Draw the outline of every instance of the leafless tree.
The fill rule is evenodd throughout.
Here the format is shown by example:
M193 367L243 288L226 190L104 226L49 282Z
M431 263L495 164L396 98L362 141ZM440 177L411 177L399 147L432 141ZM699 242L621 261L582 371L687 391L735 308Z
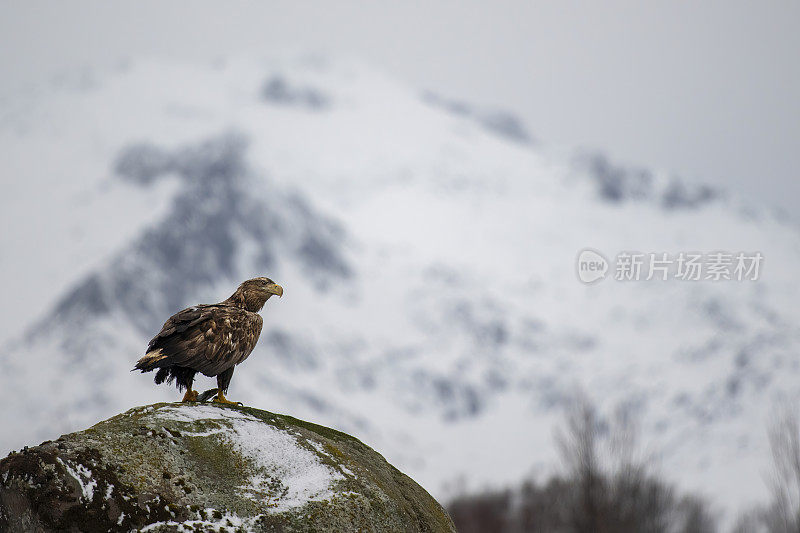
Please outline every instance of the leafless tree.
M800 423L797 410L791 407L783 407L769 429L769 439L772 458L772 474L770 482L772 495L772 502L768 510L762 515L770 531L781 533L795 533L800 532Z
M563 460L567 468L567 476L572 480L574 492L569 507L573 528L578 531L600 531L601 515L603 513L605 490L598 445L600 429L597 414L594 407L582 393L577 393L566 411L565 427L556 430L556 442Z
M459 498L448 506L459 530L463 532L531 533L536 532L573 533L708 533L716 531L715 520L706 501L694 495L679 495L672 485L660 478L651 457L643 453L638 443L638 418L631 409L620 408L609 420L605 420L585 395L578 392L566 410L564 422L554 434L564 467L564 474L553 477L543 485L532 482L525 483L520 489Z

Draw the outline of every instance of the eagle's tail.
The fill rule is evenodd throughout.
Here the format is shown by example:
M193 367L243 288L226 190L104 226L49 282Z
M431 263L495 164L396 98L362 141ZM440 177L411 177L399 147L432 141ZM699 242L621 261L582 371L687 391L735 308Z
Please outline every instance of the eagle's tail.
M168 357L163 354L162 348L160 348L148 352L139 360L133 370L140 370L143 372L147 372L159 367L159 362Z
M154 379L155 383L158 384L165 382L171 383L175 380L179 390L187 389L191 390L191 386L194 376L197 371L187 367L178 366L174 364L174 360L167 359L168 356L163 354L163 350L160 348L148 352L138 361L135 367L132 371L139 370L142 372L146 372L158 369Z

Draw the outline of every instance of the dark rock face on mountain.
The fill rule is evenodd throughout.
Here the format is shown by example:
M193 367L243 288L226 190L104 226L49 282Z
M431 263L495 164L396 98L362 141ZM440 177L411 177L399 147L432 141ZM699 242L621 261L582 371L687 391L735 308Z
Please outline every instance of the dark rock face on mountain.
M275 75L265 82L262 88L261 93L262 99L266 102L281 105L302 107L313 110L322 110L328 108L330 105L329 97L322 91L316 88L307 86L297 86L293 84L284 77L279 75Z
M349 435L300 420L250 408L211 405L159 404L136 408L84 430L10 455L0 462L0 531L127 531L134 530L163 531L190 530L346 532L350 531L445 532L456 531L446 512L424 489L386 462L381 455Z
M502 137L525 145L534 143L534 139L526 128L522 120L514 114L505 110L493 109L481 109L468 103L444 97L433 92L424 92L422 96L422 101L429 105L440 108L454 115L472 119L482 127L491 132Z
M165 177L177 175L182 183L181 192L174 198L170 211L133 243L116 255L108 272L92 274L62 299L56 310L56 315L73 323L98 314L104 314L112 307L121 307L124 314L144 334L157 330L164 318L192 301L191 296L222 278L237 279L243 276L236 268L243 260L245 246L254 272L274 272L280 251L284 260L295 262L311 282L320 287L350 276L351 270L341 252L342 230L332 221L316 213L299 194L272 187L264 192L263 177L255 177L246 162L247 137L235 132L230 132L171 152L149 144L132 145L119 155L115 167L119 178L145 186Z
M614 204L629 201L651 202L666 210L687 209L685 210L697 209L720 198L720 192L704 184L690 184L676 177L658 183L650 169L631 167L614 164L604 154L594 154L582 154L574 159L573 164L588 174L595 183L598 195L604 201Z

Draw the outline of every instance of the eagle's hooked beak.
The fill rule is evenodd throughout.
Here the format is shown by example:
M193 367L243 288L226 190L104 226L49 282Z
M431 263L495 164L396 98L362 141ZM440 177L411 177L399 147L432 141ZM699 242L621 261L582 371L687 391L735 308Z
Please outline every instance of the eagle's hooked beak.
M269 293L280 296L278 298L282 297L283 293L283 289L280 285L276 284L270 285L267 289Z

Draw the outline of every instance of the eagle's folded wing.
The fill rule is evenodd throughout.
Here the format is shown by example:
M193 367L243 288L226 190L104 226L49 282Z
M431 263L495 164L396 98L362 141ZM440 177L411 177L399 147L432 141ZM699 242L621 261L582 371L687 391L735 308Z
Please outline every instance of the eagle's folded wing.
M160 333L151 340L148 346L147 353L159 353L158 366L176 365L190 368L209 376L216 375L246 359L255 346L259 338L263 322L260 315L236 307L225 305L209 305L188 308L171 317L164 325Z

